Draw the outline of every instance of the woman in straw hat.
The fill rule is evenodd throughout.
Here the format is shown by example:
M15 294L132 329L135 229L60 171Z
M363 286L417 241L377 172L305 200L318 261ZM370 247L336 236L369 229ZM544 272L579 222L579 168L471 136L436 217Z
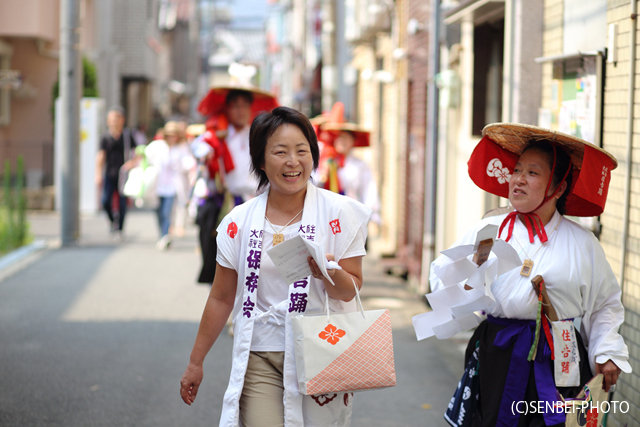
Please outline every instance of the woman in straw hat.
M344 122L342 103L337 102L329 115L316 117L314 128L322 144L319 168L314 180L318 186L350 197L362 203L374 211L371 220L380 226L381 222L379 213L380 209L380 203L377 186L370 169L366 162L353 155L352 148L357 147L368 147L370 143L370 132L354 123Z
M474 426L496 426L565 425L565 414L551 410L523 415L511 408L519 402L539 402L552 404L557 400L556 389L565 397L574 397L595 374L603 373L603 387L607 392L615 385L621 370L630 373L628 350L618 330L624 319L620 287L598 240L592 233L564 216L597 216L603 212L611 172L617 165L615 158L605 151L581 139L537 127L517 124L495 124L484 127L483 137L469 160L469 176L481 188L493 194L508 198L513 210L507 214L485 218L454 245L473 244L479 230L489 224L499 226L498 238L506 240L519 255L523 265L496 277L489 287L496 301L486 307L487 319L481 322L469 342L466 356L467 362L479 347L479 401L471 419ZM435 272L452 261L441 255L432 265L430 278L434 293L445 287Z

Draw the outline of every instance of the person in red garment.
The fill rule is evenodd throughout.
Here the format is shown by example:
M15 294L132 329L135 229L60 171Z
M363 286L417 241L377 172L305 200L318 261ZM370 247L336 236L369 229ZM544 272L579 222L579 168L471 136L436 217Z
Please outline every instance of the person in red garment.
M199 104L198 111L207 118L205 123L207 130L200 138L211 147L210 153L206 158L208 177L207 181L208 193L198 208L196 221L200 229L199 236L203 263L198 279L199 283L211 284L214 280L216 265L215 260L217 249L215 230L221 219L233 207L255 197L258 183L251 171L251 160L249 146L249 129L253 118L262 111L270 111L279 104L273 95L250 86L230 86L212 88Z

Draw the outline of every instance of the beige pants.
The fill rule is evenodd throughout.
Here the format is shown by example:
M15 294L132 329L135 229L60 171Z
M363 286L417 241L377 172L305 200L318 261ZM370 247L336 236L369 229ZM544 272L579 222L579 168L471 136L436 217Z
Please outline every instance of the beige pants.
M279 427L284 425L284 414L283 395L284 391L283 376L284 352L255 352L251 351L245 376L244 385L240 400L240 419L244 427Z

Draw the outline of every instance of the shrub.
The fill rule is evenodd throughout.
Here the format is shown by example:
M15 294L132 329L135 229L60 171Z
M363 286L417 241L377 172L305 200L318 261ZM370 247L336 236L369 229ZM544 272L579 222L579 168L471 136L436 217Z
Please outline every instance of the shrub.
M2 197L0 200L0 253L4 253L24 245L30 240L29 233L29 225L26 219L26 197L24 189L24 167L23 156L18 156L17 163L16 178L13 187L11 181L11 166L9 160L5 160Z

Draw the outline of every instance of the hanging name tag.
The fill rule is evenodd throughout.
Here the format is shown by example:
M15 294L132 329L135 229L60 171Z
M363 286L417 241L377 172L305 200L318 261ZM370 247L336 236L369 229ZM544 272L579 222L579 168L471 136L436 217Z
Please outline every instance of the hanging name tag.
M533 265L533 261L529 259L525 259L522 266L520 273L522 276L529 277L529 274L530 276Z
M283 242L284 240L284 235L279 233L275 233L273 236L273 246L275 246Z
M554 357L555 384L559 387L569 387L580 386L580 376L579 365L580 357L578 349L574 326L571 320L552 322L552 329L554 349Z

